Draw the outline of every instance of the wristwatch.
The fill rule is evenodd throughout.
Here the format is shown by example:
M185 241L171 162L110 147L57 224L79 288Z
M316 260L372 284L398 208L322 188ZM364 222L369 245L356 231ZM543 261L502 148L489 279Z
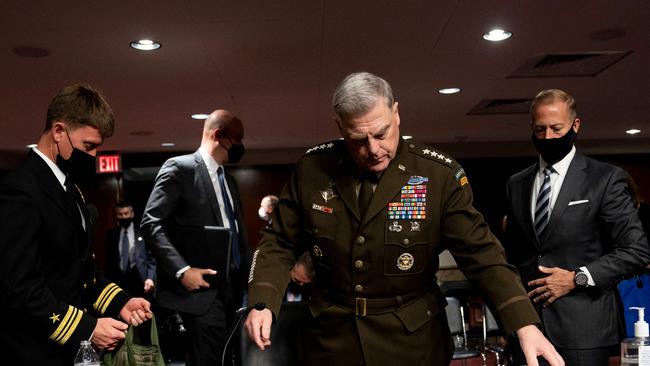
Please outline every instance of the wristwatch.
M260 302L253 305L253 309L260 311L266 309L266 304L262 302Z
M588 277L586 273L584 272L579 268L575 270L574 282L576 286L582 288L587 287L588 281Z

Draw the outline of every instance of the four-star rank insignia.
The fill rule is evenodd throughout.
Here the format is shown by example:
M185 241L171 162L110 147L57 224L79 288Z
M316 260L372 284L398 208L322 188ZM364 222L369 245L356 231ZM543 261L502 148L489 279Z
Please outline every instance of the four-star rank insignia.
M61 320L59 318L60 316L60 314L52 313L52 316L48 318L51 320L52 320L53 324Z

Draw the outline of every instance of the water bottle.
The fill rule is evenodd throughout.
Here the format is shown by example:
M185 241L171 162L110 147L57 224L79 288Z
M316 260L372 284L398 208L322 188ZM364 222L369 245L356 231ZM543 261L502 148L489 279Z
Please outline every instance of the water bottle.
M90 341L81 341L80 347L78 351L74 360L74 366L100 366L100 362L99 357L92 346Z

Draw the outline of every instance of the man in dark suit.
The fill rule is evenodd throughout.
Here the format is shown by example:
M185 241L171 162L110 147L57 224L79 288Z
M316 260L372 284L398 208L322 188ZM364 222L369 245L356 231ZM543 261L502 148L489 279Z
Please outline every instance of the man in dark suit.
M509 261L517 267L542 320L544 331L563 357L567 365L607 365L609 352L619 343L621 334L622 312L616 297L616 282L624 275L632 273L650 261L647 239L635 209L627 184L625 171L617 167L591 159L577 152L574 143L581 122L577 115L574 99L564 91L553 89L540 92L531 105L533 142L540 154L539 162L512 177L507 181L508 217L505 247Z
M128 202L119 201L115 210L118 225L109 230L106 237L106 277L114 281L121 287L131 294L140 296L152 293L155 285L156 275L156 264L155 260L146 246L144 240L140 234L139 226L134 221L134 209Z
M265 230L252 262L248 302L252 309L244 325L250 337L262 350L270 345L271 322L277 318L283 294L290 277L289 270L299 255L306 251L311 253L315 273L308 302L310 309L302 326L300 356L304 365L413 365L448 366L454 351L445 313L446 301L434 278L439 265L437 254L448 247L462 270L483 295L499 318L506 332L517 332L531 364L537 366L536 355L541 353L554 365L563 366L561 358L534 324L539 321L513 267L507 263L501 246L472 204L472 192L462 167L447 155L427 146L404 141L399 132L400 118L390 85L383 78L363 72L349 75L338 85L333 98L335 120L343 139L324 143L308 150L298 163L291 179L282 191L271 228Z
M238 162L244 153L242 141L244 134L243 123L228 111L216 109L205 121L200 148L195 153L168 159L161 168L144 213L141 228L144 238L151 247L158 266L158 283L157 302L161 307L178 311L190 336L190 348L187 359L188 365L213 365L221 363L221 355L234 311L240 306L248 273L248 249L238 189L234 179L224 171L223 164ZM228 247L227 238L215 242L210 240L207 228L220 228L229 230L231 245L231 258L218 258L229 268L214 269L217 263L196 267L217 245L217 250ZM221 250L221 256L227 256L228 250ZM230 281L225 279L229 269Z
M95 270L94 257L90 240L91 224L84 198L76 184L94 174L95 166L94 159L98 146L112 134L114 125L112 111L102 95L91 87L84 85L72 85L61 90L50 103L44 132L40 136L37 146L31 150L24 164L4 177L0 183L0 302L0 313L3 319L0 334L3 364L20 365L71 365L81 340L90 340L97 349L112 349L125 338L126 322L137 325L152 317L148 302L141 298L132 298L116 285L107 281Z

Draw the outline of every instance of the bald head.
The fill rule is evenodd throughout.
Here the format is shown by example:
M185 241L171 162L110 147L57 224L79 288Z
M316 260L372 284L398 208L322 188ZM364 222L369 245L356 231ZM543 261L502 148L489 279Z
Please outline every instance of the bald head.
M228 150L234 144L241 144L244 137L244 129L241 120L229 111L223 109L219 109L212 112L204 122L202 141L200 145L216 159L220 164L227 159L227 152L223 149ZM220 146L224 148L219 149Z

